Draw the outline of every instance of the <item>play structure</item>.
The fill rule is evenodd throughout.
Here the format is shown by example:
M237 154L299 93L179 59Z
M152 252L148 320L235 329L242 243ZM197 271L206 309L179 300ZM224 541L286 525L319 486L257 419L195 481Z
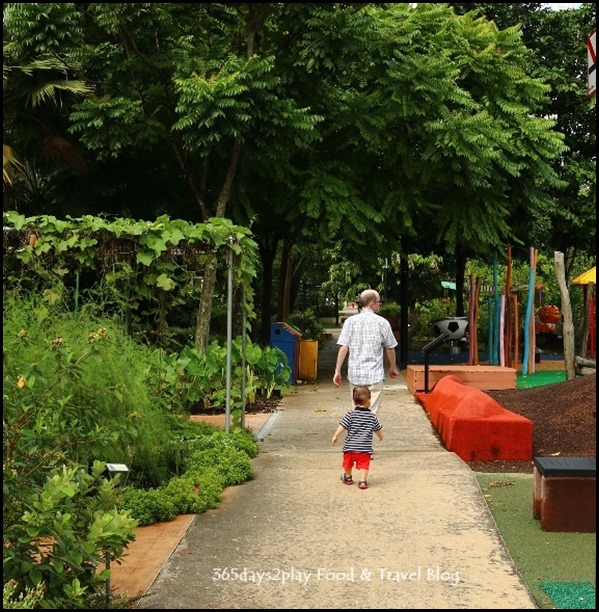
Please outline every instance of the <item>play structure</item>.
M581 357L588 358L592 360L596 360L596 337L596 300L595 296L596 276L596 265L573 280L572 285L583 287L584 328L583 333L583 339L581 349Z
M490 365L496 365L518 369L519 363L520 346L522 343L522 356L521 366L523 375L535 372L536 336L535 305L536 281L537 251L533 248L529 248L529 268L525 315L522 327L522 338L520 338L519 304L519 292L512 292L512 259L511 246L506 248L506 270L505 291L500 294L498 278L498 254L495 254L493 265L493 290L487 301L489 317L488 340L488 357ZM473 342L471 342L469 363L478 365L478 350L477 339L480 289L481 278L475 280L470 276L470 313Z
M536 281L537 250L530 249L528 282L523 325L519 322L519 292L511 290L512 277L511 250L508 246L505 290L500 296L497 254L494 261L492 294L488 298L489 325L488 336L488 365L480 365L477 341L481 279L470 277L470 317L444 317L431 323L438 336L424 348L425 364L407 366L406 382L409 390L425 408L433 425L448 449L467 461L512 460L532 460L532 422L507 410L482 391L486 390L515 389L520 350L522 374L534 373L537 353L536 347L537 339L554 334L563 317L558 307L550 304L535 305L535 298L542 288ZM460 340L466 333L470 334L468 365L429 365L429 353L448 341ZM594 269L574 280L573 284L589 284L589 288L585 287L585 311L589 320L589 353L594 355L595 320L594 285Z

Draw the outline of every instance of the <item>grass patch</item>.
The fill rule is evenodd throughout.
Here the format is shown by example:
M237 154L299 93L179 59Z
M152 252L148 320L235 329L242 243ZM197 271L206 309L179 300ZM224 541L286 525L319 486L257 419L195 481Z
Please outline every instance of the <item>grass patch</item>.
M550 598L543 585L549 583L589 583L594 589L596 582L596 533L578 533L546 532L541 529L540 521L533 518L533 476L529 474L494 474L476 473L477 479L507 548L531 594L540 608L552 608L561 607Z
M566 381L566 374L565 370L543 370L525 376L521 374L517 374L516 381L516 388L519 390L533 388Z

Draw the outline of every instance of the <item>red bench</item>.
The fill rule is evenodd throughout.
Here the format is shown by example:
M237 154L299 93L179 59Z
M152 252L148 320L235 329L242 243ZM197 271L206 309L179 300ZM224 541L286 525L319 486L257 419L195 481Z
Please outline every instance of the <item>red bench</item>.
M495 460L532 461L532 422L526 418L511 412L481 390L467 385L454 375L447 375L437 382L430 393L416 393L416 397L428 413L432 424L440 435L447 449L455 453L466 461L491 461Z

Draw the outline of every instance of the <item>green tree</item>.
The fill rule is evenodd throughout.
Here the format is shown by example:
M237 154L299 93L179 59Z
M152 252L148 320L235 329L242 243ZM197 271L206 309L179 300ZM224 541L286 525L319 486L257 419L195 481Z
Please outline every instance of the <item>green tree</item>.
M564 134L567 148L553 163L555 171L566 187L554 193L550 200L532 210L532 217L519 207L515 208L510 220L516 238L525 243L542 246L549 252L557 251L564 252L568 274L578 255L596 257L596 114L594 97L590 100L586 96L587 64L586 39L596 23L596 4L586 3L575 9L554 12L541 3L496 4L492 3L448 3L461 13L471 11L485 16L502 28L519 27L525 44L531 51L527 60L530 74L537 76L551 87L551 91L538 111L539 115L553 117L558 130Z
M58 203L61 199L54 197L54 191L61 191L64 187L64 181L70 177L84 174L87 169L87 161L83 151L66 134L68 113L74 100L91 92L90 86L73 76L73 70L55 57L41 57L25 65L11 65L11 57L15 50L10 42L4 46L3 82L4 196L3 207L6 211L10 207L26 214L43 211L50 213L64 212Z
M306 108L301 108L280 89L280 79L273 71L273 58L255 54L256 40L269 14L270 4L111 4L93 3L86 5L67 4L59 19L69 21L80 34L76 42L66 38L61 41L61 53L67 63L79 59L83 74L96 85L95 97L86 98L71 115L71 130L100 161L130 156L149 148L153 151L154 161L167 155L178 164L177 180L187 187L188 218L204 220L225 216L238 165L241 146L260 128L281 140L302 140L316 120ZM47 4L14 4L5 13L5 26L14 40L29 40L35 32L39 44L19 47L23 55L35 53L49 41L55 41L56 24L46 16ZM208 338L216 275L216 261L205 267L202 298L198 309L195 339L197 348L204 346Z
M252 226L263 257L263 309L272 288L272 265L278 252L287 287L294 269L286 254L304 262L303 253L315 241L343 243L343 257L374 268L393 252L408 253L411 249L454 250L467 246L469 252L483 253L506 240L517 201L526 212L546 206L559 184L551 164L563 151L562 141L551 120L535 116L548 94L546 86L527 72L527 54L516 27L500 31L489 21L471 16L458 17L444 4L369 4L126 4L64 5L61 17L78 36L65 35L57 41L42 4L11 4L6 29L16 41L38 41L20 45L22 62L46 43L82 66L82 74L96 85L96 94L82 102L70 117L72 132L104 168L124 173L104 193L114 202L139 185L141 194L156 186L155 193L143 205L147 215L166 205L192 220L224 215ZM209 266L205 276L203 301L197 313L196 345L206 339L215 285L214 266Z

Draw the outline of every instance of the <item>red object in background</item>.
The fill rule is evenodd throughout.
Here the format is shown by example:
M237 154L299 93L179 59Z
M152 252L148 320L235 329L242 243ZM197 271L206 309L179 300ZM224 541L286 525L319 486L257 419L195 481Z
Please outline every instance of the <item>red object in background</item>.
M589 357L594 360L596 357L595 334L596 332L595 321L595 296L591 293L589 301L590 321L589 348Z
M551 305L544 305L539 309L538 314L540 319L542 323L554 324L560 321L561 315L559 310L557 306Z
M548 323L542 322L544 323L536 323L535 328L536 333L541 334L551 334L555 333L555 327L556 327L554 323Z

